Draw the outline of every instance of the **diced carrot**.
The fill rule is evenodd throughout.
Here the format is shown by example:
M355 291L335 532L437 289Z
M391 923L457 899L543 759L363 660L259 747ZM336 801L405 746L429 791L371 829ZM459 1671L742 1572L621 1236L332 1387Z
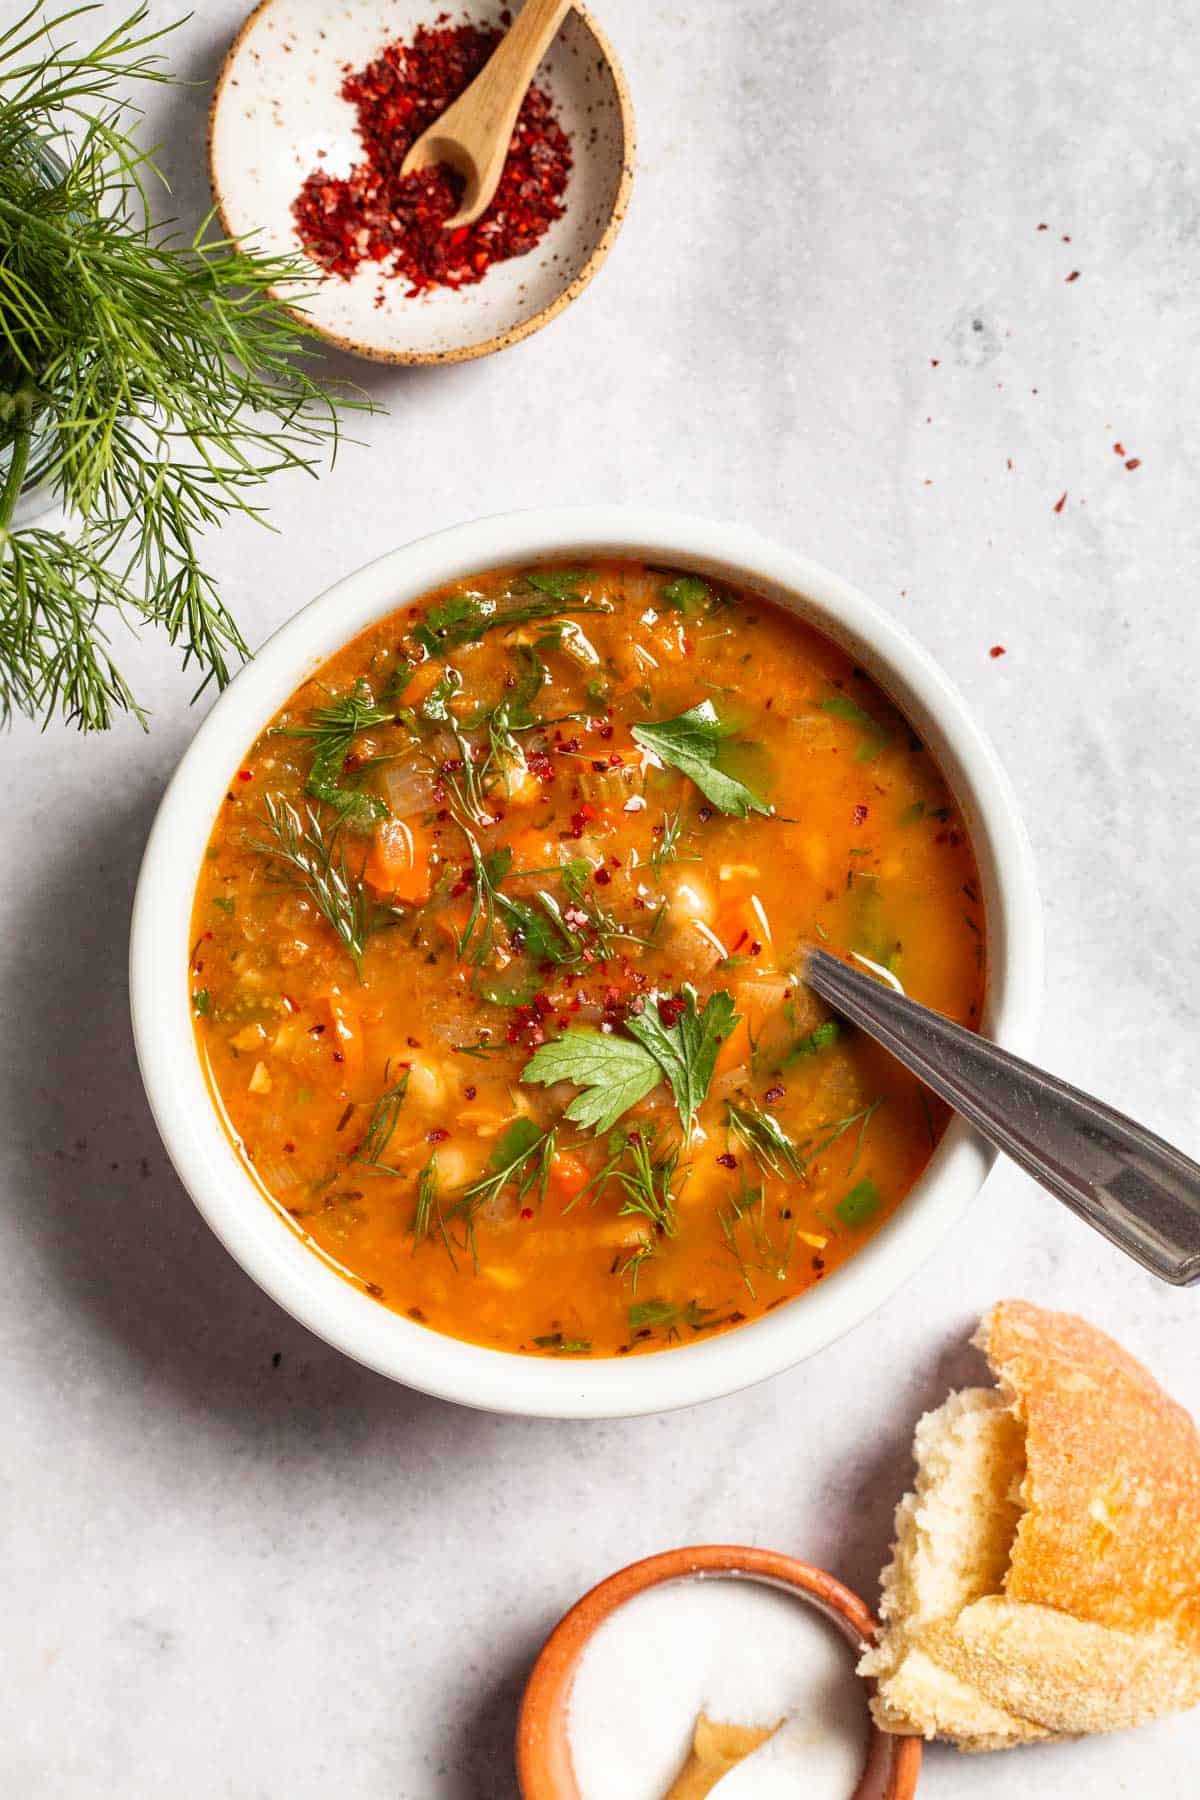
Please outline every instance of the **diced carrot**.
M581 1158L570 1152L559 1151L552 1158L548 1185L555 1194L564 1199L568 1199L578 1194L587 1184L590 1178L588 1168Z
M429 844L425 834L406 821L391 817L377 826L364 869L364 878L376 891L408 904L419 904L428 898L430 891Z
M732 955L747 955L751 943L758 943L765 949L772 943L772 932L769 918L757 894L752 894L723 909L717 918L716 933Z

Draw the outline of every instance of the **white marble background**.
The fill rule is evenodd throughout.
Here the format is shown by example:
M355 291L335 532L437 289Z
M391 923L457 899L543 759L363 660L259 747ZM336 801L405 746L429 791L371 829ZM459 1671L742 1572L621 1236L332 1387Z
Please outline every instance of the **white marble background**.
M275 535L233 524L208 549L255 642L347 569L416 534L480 513L544 502L636 500L740 517L846 573L907 622L950 670L1001 749L1020 794L1039 858L1050 940L1043 1059L1197 1150L1195 995L1200 946L1196 696L1200 375L1200 28L1187 1L908 0L597 1L633 82L642 146L631 217L607 268L569 315L529 343L482 365L411 374L356 369L387 408L316 489L297 477L271 489ZM684 1414L610 1425L522 1422L459 1411L385 1383L315 1341L257 1292L202 1225L166 1164L138 1086L126 1015L125 942L137 861L159 793L199 718L171 656L152 645L130 654L155 721L94 742L20 727L3 744L5 862L0 899L3 1162L0 1191L3 1569L0 1791L17 1799L513 1800L509 1751L517 1694L542 1635L581 1590L630 1558L685 1541L728 1539L776 1545L817 1561L872 1593L915 1415L976 1368L963 1343L980 1309L1006 1293L1079 1309L1121 1336L1183 1400L1200 1402L1196 1296L1157 1287L1011 1169L999 1170L968 1219L909 1287L845 1342L758 1390ZM1196 1794L1200 1717L1130 1736L970 1761L935 1750L921 1787L931 1797ZM171 49L192 90L154 96L149 123L189 225L205 204L203 129L208 86L241 13L240 0L206 0Z

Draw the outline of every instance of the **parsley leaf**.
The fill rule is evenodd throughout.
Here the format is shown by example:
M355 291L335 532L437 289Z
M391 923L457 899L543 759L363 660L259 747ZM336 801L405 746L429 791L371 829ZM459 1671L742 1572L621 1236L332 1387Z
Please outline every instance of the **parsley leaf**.
M566 1080L584 1090L567 1105L565 1116L585 1129L606 1132L626 1112L665 1078L670 1084L685 1132L690 1132L697 1111L708 1090L720 1045L737 1022L731 996L722 990L714 993L700 1010L694 988L683 988L684 1011L668 1028L654 1005L625 1022L630 1038L577 1027L537 1049L520 1079L549 1084Z
M863 735L857 753L857 761L864 762L874 760L891 740L892 732L847 695L837 695L815 704L825 713L842 718L859 727Z
M656 755L662 763L676 768L689 777L706 797L721 810L741 818L752 812L769 816L773 809L765 800L737 778L726 773L717 766L717 756L722 741L734 734L722 722L711 700L705 699L684 713L670 720L632 725L631 733L636 742Z
M882 1201L875 1183L870 1177L865 1177L849 1190L835 1208L836 1214L842 1222L852 1227L864 1226L874 1215Z
M328 706L313 710L303 726L275 728L280 735L310 739L313 744L313 757L306 786L307 793L333 808L347 826L363 828L386 816L388 809L380 797L344 785L344 762L358 734L369 727L393 722L394 710L376 705L368 685L360 680L352 691L333 699Z
M623 1037L585 1028L575 1028L539 1047L524 1068L520 1080L550 1085L567 1080L582 1090L565 1107L565 1117L585 1129L603 1132L610 1130L619 1117L651 1091L665 1076L659 1062L641 1045Z
M721 989L710 996L702 1010L698 1008L696 990L687 984L680 990L685 1008L670 1026L664 1025L658 1007L652 1003L639 1015L627 1018L626 1030L656 1058L670 1083L686 1136L690 1135L697 1111L707 1092L720 1046L738 1021L731 995Z
M609 603L588 600L574 591L587 576L560 572L540 572L525 577L529 585L539 591L528 599L502 606L494 599L470 595L453 596L429 609L425 622L411 627L410 636L432 656L441 656L448 650L480 639L490 630L529 621L557 617L567 613L611 611Z
M536 570L527 573L525 579L529 585L538 591L558 599L575 598L575 592L583 582L590 578L586 572L570 570Z
M667 605L687 615L696 613L708 607L713 597L712 590L707 582L695 576L681 576L662 587L660 598Z
M779 1068L784 1069L801 1059L817 1053L837 1041L841 1032L840 1023L835 1019L829 1019L816 1026L810 1033L796 1041L780 1060Z
M633 1304L628 1309L629 1329L638 1330L661 1325L674 1328L681 1322L687 1323L694 1332L700 1332L716 1324L715 1309L702 1308L694 1298L685 1304L675 1303L662 1299L651 1299Z

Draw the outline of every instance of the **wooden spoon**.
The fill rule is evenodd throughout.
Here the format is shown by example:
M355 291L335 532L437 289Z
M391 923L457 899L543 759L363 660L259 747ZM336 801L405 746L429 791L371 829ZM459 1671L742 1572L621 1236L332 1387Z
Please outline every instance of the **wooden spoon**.
M446 230L472 224L482 215L494 196L508 151L517 115L535 70L570 8L572 0L526 0L522 10L482 70L458 98L411 146L400 169L402 176L440 163L448 166L465 181L461 207L443 223Z

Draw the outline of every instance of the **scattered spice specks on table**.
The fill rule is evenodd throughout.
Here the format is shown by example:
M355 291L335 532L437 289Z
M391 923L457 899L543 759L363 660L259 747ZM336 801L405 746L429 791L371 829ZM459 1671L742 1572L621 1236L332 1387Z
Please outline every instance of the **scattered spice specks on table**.
M447 233L442 226L460 205L462 179L441 165L401 176L401 165L410 146L471 83L499 43L502 32L469 24L451 25L443 12L433 27L418 26L410 44L397 39L365 68L346 75L340 94L356 107L364 158L343 178L317 168L306 177L292 209L297 231L307 254L329 272L348 279L364 264L378 264L382 274L407 280L409 298L436 287L460 288L481 281L492 265L529 252L564 211L563 197L573 162L570 142L544 89L530 87L522 104L496 195L480 220Z
M1065 506L1068 496L1068 490L1064 491L1054 505L1053 510L1056 514L1061 514Z
M989 656L993 659L997 659L1006 655L1006 647L997 643L991 647L989 651Z

